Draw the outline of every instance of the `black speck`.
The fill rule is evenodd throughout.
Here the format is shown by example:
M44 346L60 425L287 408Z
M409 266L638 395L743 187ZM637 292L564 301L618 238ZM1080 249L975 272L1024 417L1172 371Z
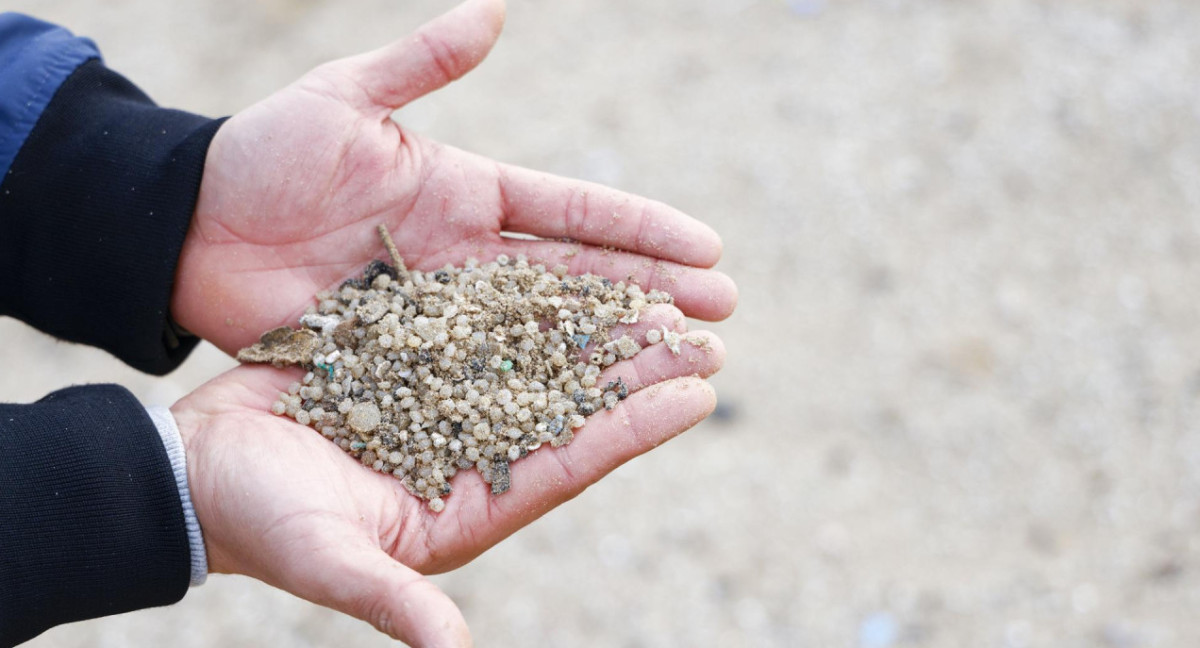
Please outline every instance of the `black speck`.
M627 398L629 394L628 385L623 381L623 377L619 377L616 381L609 382L606 387L606 391L615 392L619 401Z
M434 279L439 283L444 284L448 284L451 280L450 274L444 270L437 270L434 274Z
M583 389L578 389L573 393L572 398L576 404L582 405L586 399L586 393Z
M456 422L451 422L451 432L456 435L462 433L463 429L463 425L462 422Z
M590 415L595 412L595 406L590 403L584 403L578 406L579 413L585 416Z
M421 364L429 364L432 360L432 354L427 350L423 349L418 352L418 362Z

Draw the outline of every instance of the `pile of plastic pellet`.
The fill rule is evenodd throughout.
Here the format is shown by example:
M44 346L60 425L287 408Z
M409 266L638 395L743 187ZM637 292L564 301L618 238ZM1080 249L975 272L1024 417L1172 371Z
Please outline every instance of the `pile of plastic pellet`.
M276 329L239 354L240 361L302 365L310 371L275 402L271 411L312 427L373 470L394 475L415 495L428 500L430 509L440 513L451 490L450 479L460 470L476 469L497 495L510 486L510 464L547 443L556 447L569 442L588 414L614 407L629 394L622 380L600 384L601 369L638 353L642 347L628 334L613 340L609 335L616 325L636 323L640 311L652 303L671 303L670 295L592 275L568 276L564 266L550 271L519 256L514 261L503 255L492 262L418 273L372 261L363 278L345 282L338 290L317 294L318 305L300 319L300 330Z

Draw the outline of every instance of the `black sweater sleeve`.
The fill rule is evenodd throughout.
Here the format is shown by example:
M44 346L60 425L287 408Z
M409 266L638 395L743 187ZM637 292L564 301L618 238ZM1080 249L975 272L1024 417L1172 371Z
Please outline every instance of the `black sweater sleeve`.
M0 405L0 549L0 646L14 646L58 624L176 602L185 594L189 584L190 552L180 496L159 434L143 408L126 389L109 384L60 390L31 405Z
M11 315L57 337L104 348L135 368L164 374L182 362L197 340L177 338L168 311L177 262L198 192L208 146L221 122L156 106L141 91L94 59L81 65L58 87L0 180L0 315ZM175 602L188 590L191 557L180 497L168 457L153 422L129 392L117 386L91 386L61 390L32 405L0 405L0 647L18 644L57 624Z
M20 150L0 186L0 315L12 315L56 337L101 347L137 369L161 375L177 367L195 345L196 338L177 338L168 310L176 266L197 197L207 149L221 121L155 106L140 90L95 59L83 64L61 85Z

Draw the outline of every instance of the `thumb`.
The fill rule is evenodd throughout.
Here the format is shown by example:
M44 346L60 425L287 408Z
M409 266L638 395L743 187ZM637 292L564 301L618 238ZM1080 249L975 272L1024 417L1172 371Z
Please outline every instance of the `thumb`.
M504 0L467 0L452 10L425 24L413 34L399 41L370 52L338 61L332 65L365 90L376 107L395 109L444 86L466 74L485 58L497 40L505 19Z
M417 648L435 647L458 648L471 646L472 642L466 622L457 606L445 593L423 576L397 561L378 548L365 546L355 549L341 547L332 563L306 569L307 576L294 593L313 601L371 623L378 630Z

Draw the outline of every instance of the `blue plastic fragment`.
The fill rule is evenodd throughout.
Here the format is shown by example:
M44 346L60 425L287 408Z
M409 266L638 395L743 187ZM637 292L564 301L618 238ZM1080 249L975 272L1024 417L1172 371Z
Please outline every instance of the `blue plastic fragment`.
M572 338L576 345L580 348L582 348L586 346L590 340L591 335L580 334L572 336Z
M361 450L366 448L366 442L356 441L355 442L351 442L350 447L351 450Z

